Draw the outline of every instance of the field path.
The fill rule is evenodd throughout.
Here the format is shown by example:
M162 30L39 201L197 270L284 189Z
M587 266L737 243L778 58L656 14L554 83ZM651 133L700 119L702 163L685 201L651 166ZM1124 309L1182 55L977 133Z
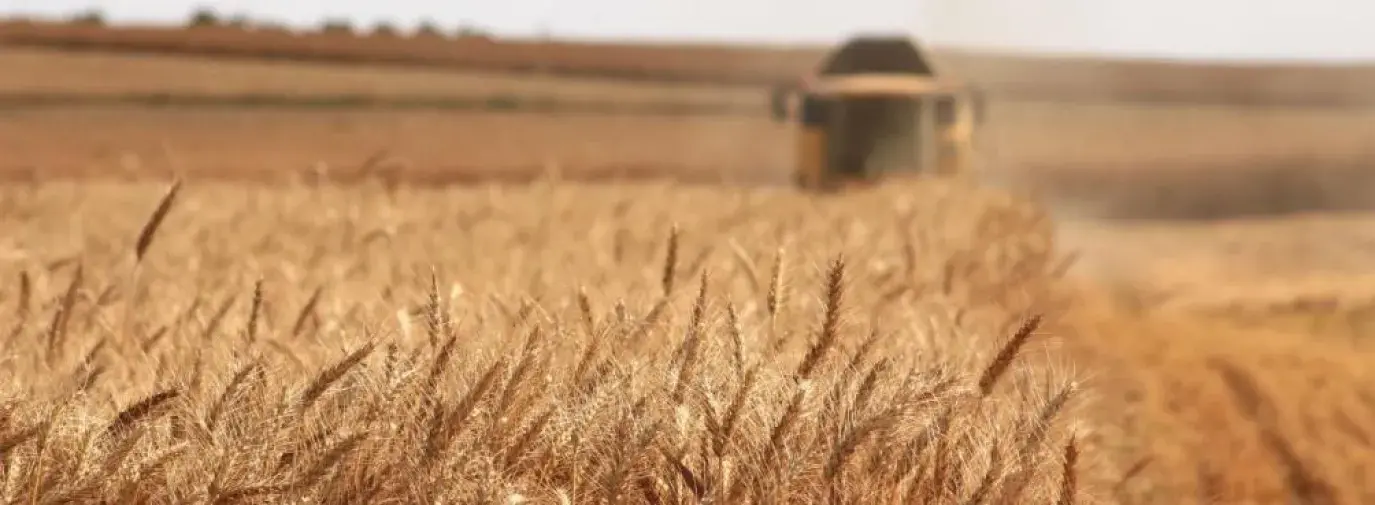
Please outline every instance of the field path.
M1173 305L1183 308L1217 307L1228 303L1273 305L1293 300L1327 296L1337 305L1329 309L1354 308L1375 302L1375 230L1375 214L1314 214L1281 217L1209 221L1110 222L1085 220L1064 220L1059 223L1057 242L1062 249L1081 254L1076 273L1095 280L1141 292L1147 298L1170 299Z
M1084 372L1095 393L1093 412L1103 430L1092 437L1110 446L1115 471L1133 476L1112 494L1123 503L1375 503L1375 388L1375 349L1365 337L1375 329L1375 261L1375 215L1310 215L1262 219L1214 221L1105 222L1084 219L1059 222L1057 246L1081 255L1069 278L1084 296L1054 331L1077 371Z
M1094 414L1101 431L1089 436L1106 445L1102 454L1114 454L1118 479L1131 475L1113 494L1123 503L1375 503L1375 469L1370 425L1375 426L1375 393L1370 390L1375 353L1353 351L1342 342L1316 341L1311 335L1275 330L1244 328L1219 321L1177 314L1133 314L1105 307L1077 311L1061 330L1068 352L1094 392ZM1323 501L1318 495L1331 496L1334 501Z

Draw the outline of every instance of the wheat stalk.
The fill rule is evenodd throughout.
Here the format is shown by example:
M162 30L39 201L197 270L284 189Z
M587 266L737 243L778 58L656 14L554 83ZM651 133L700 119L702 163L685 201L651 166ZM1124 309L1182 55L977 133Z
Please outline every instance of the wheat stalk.
M827 275L827 281L825 295L825 310L822 325L814 343L804 357L797 370L797 375L803 379L809 379L816 370L825 356L835 345L839 337L840 312L844 287L844 278L845 262L843 257L837 257L832 263Z
M321 370L310 382L301 394L296 404L298 411L303 412L316 402L327 389L360 363L372 353L376 345L376 341L370 341L341 360L327 368Z
M983 396L988 396L999 379L1009 368L1023 346L1027 343L1034 332L1039 326L1042 319L1040 315L1035 315L1026 321L1013 336L1009 341L1005 343L995 357L984 370L978 381L978 386Z
M181 391L177 389L167 389L150 395L135 403L118 413L115 419L109 423L105 431L108 435L125 431L134 425L145 420L149 419L159 412L159 408L181 395Z
M158 230L171 209L182 187L181 179L176 179L169 188L143 226L137 238L134 248L136 263L141 263L147 252Z

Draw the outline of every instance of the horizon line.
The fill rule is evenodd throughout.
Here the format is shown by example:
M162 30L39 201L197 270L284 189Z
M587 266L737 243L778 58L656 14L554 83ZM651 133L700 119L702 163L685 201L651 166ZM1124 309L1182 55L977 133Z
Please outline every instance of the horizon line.
M871 34L908 36L922 47L938 52L1032 59L1091 60L1165 64L1194 64L1236 67L1259 66L1321 67L1375 66L1375 58L1347 57L1329 57L1192 55L1178 53L1105 51L1086 49L1042 48L993 44L933 44L924 42L916 34L888 29L856 30L843 37L802 37L795 39L675 35L656 37L589 33L576 31L530 30L524 33L494 30L475 23L470 25L440 32L447 37L455 37L460 29L471 28L496 40L524 41L539 40L557 42L654 45L763 47L783 49L833 48L850 37ZM222 22L238 18L250 22L246 29L277 28L304 35L319 34L324 25L344 16L323 16L314 23L291 22L239 13L223 13L210 9ZM181 20L167 19L105 19L100 26L109 29L159 29L174 30L190 28L190 19L200 9L190 9ZM26 22L68 26L83 14L103 11L97 7L60 14L0 13L0 24ZM379 25L388 25L404 36L411 35L430 21L422 18L411 22L389 21L360 22L348 18L356 36L366 36ZM233 28L227 24L219 24L220 28Z

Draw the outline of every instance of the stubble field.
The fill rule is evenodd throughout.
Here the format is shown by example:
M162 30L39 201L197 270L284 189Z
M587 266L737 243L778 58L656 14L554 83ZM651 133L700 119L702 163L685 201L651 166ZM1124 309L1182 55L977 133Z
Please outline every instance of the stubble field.
M96 26L30 21L0 22L0 44L77 51L145 53L302 62L318 62L446 69L461 71L592 77L647 83L690 83L764 86L790 82L820 65L830 47L668 43L646 43L642 41L569 41L554 39L519 39L478 36L447 37L248 30L231 27L176 27ZM941 73L980 83L990 91L1026 99L1088 99L1098 101L1139 100L1149 102L1316 105L1335 106L1375 103L1367 90L1375 78L1375 67L1368 65L1273 64L1235 65L1148 60L1115 60L1073 55L1037 56L973 52L920 42Z
M242 107L144 107L111 105L22 108L0 113L0 176L23 179L44 176L134 177L178 172L199 177L266 180L319 177L354 178L367 171L385 171L414 181L528 180L553 170L575 179L662 178L698 182L780 183L788 180L794 153L790 126L773 122L764 114L674 114L492 110L411 110L334 107L298 109ZM1168 109L1123 105L998 102L981 141L989 174L1017 189L1035 191L1054 203L1058 217L1200 217L1370 208L1375 186L1366 167L1375 156L1366 143L1373 123L1362 111Z
M776 182L786 180L788 150L767 148L782 145L787 131L759 117L686 117L576 113L551 115L542 113L357 110L294 111L290 110L216 110L109 107L15 111L0 118L0 148L7 154L0 163L0 174L20 179L73 176L104 178L135 178L179 172L194 178L270 181L318 177L352 179L369 172L388 172L418 183L468 182L492 179L527 180L555 170L575 179L658 177L714 182L725 180Z
M300 62L241 60L227 61L186 56L148 55L116 53L83 53L41 48L5 47L0 52L0 66L7 70L0 78L0 88L4 93L70 96L123 96L141 94L216 96L262 95L294 97L335 96L398 97L505 96L591 101L612 98L619 103L651 103L660 102L720 104L747 104L762 107L766 102L756 87L682 83L644 83L550 75L518 75L488 72L461 72L439 68L415 68Z
M0 149L0 175L25 178L38 169L48 174L124 176L172 171L239 178L316 177L323 167L343 178L378 164L425 181L475 179L487 175L526 180L555 168L574 177L651 176L697 180L786 181L792 157L791 129L768 119L766 87L618 81L547 74L540 76L304 62L257 62L160 55L130 55L6 47L0 61L8 70L0 80ZM1106 215L1196 216L1369 207L1372 182L1363 168L1375 155L1369 146L1375 114L1365 109L1296 104L1256 106L1125 101L1032 99L994 95L980 140L990 171L1054 199L1076 202L1065 210Z

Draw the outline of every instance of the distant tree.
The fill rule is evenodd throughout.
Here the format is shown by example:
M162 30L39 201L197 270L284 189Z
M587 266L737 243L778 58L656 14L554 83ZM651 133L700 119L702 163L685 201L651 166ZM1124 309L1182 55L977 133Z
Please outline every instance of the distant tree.
M416 34L422 37L439 38L445 37L442 31L434 21L426 19L421 21L418 25L416 30Z
M192 12L188 22L189 27L213 27L220 25L220 17L210 7L199 7Z
M324 21L321 30L323 33L334 34L354 34L354 28L351 22L345 19L336 19L328 19Z
M372 30L372 34L375 36L386 37L395 37L399 35L399 30L394 25L387 21L380 21L375 24Z
M104 13L97 9L92 8L78 13L72 17L72 23L80 25L97 26L104 26L106 23Z

